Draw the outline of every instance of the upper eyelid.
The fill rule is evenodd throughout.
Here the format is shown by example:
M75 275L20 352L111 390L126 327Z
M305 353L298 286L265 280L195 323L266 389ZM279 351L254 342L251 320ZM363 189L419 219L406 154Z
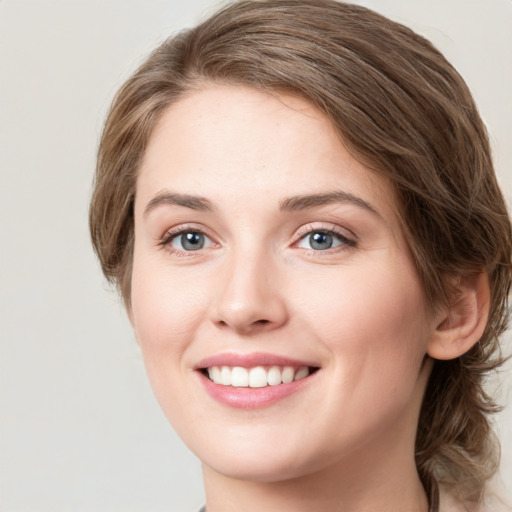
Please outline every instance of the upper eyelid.
M358 239L356 235L350 230L341 227L331 223L315 222L305 224L294 231L292 246L308 235L315 232L323 232L338 236L353 243L357 243ZM188 232L195 232L200 233L208 237L214 244L218 244L219 237L212 234L210 230L203 226L193 223L188 223L179 225L167 229L162 236L157 239L158 245L165 246L175 238L181 234Z
M336 235L342 238L349 240L354 243L356 243L358 239L356 235L350 230L332 224L328 227L320 225L314 225L317 223L310 223L303 226L296 231L296 241L300 240L309 234L316 232L323 232Z
M175 238L180 235L187 232L194 232L202 234L209 238L212 242L217 243L214 236L205 228L197 225L189 224L184 225L180 224L172 228L168 228L161 237L157 238L158 245L164 246L171 242Z

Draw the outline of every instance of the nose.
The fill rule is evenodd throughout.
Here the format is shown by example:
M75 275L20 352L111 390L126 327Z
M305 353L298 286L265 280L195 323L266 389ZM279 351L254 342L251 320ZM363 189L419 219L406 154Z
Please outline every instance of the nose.
M245 254L234 255L226 261L224 271L220 273L221 283L217 291L215 303L212 310L213 314L212 320L218 327L231 329L239 334L248 335L273 330L285 324L288 319L288 312L284 295L278 283L281 281L278 266L267 256L260 254L249 257Z

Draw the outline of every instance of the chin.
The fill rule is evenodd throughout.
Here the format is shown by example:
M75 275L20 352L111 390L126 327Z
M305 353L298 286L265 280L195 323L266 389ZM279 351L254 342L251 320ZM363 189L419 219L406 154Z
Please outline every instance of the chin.
M195 446L189 446L199 459L209 468L217 473L229 478L239 480L265 483L278 482L300 478L308 474L315 473L335 463L332 453L324 453L324 450L305 445L304 441L290 436L285 441L282 437L269 435L261 436L255 435L236 440L235 436L225 438L225 442L217 437L217 443L210 439L207 445Z
M223 460L215 459L210 465L207 460L204 460L204 464L214 471L228 478L239 480L266 483L278 482L295 479L301 477L312 470L307 464L297 464L297 461L292 458L284 456L280 459L264 460L262 456L249 459L241 460L242 457L234 455Z

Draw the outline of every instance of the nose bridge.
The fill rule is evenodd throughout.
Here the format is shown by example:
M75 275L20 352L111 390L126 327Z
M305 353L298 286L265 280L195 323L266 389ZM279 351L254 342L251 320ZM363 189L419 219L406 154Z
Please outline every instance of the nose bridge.
M222 275L222 284L219 288L215 308L214 321L220 325L228 326L238 332L247 334L255 331L268 330L283 324L287 317L286 305L279 286L279 272L277 260L268 249L241 244L232 250L224 263Z

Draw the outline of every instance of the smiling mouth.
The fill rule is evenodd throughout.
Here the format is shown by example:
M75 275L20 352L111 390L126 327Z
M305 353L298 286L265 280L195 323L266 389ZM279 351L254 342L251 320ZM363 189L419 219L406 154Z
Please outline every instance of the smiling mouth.
M226 366L213 366L200 369L201 373L211 381L216 384L224 386L244 388L262 388L272 386L277 386L304 379L319 369L318 367L304 366L297 367L287 366L257 366L249 368L238 366Z

